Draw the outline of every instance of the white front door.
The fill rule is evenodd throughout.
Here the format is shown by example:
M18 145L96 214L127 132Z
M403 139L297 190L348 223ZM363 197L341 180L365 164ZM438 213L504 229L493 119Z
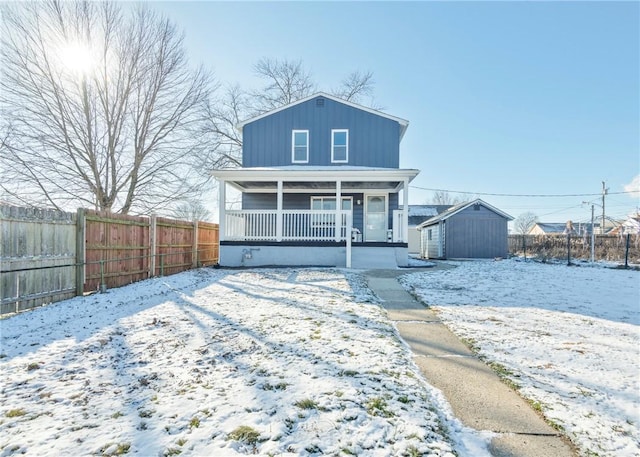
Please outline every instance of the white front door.
M365 241L371 242L375 241L379 242L387 240L387 212L386 195L367 195L365 201L365 230L364 237Z

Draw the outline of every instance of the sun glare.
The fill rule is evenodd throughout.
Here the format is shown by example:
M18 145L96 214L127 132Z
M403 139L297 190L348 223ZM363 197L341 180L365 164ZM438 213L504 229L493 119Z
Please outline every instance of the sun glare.
M94 68L95 64L94 58L90 49L85 44L75 42L77 43L69 43L60 49L60 59L61 63L66 69L72 73L80 75L85 75L91 71Z

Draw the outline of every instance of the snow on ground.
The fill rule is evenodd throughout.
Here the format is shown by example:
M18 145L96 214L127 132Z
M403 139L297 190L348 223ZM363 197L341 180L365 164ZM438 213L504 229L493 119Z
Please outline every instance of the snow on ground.
M453 456L452 450L464 448L459 422L449 416L440 394L424 382L403 343L359 275L327 269L294 269L233 271L202 269L163 278L156 278L96 295L76 298L1 320L0 455L142 455L147 456L184 455L358 455L363 456L416 455Z
M484 359L503 365L510 374L506 376L519 386L521 394L537 405L548 419L563 429L584 456L639 456L640 451L640 274L636 271L573 267L525 262L513 259L502 261L481 261L449 262L456 268L402 276L401 282L425 303L435 309L446 324L459 336L471 341Z

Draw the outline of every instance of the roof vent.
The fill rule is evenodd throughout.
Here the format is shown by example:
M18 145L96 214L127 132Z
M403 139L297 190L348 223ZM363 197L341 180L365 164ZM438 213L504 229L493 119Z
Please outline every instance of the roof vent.
M325 98L319 98L317 99L316 100L316 106L319 107L324 107Z
M480 203L475 203L473 206L473 210L475 211L479 211L480 209L480 205L481 207Z

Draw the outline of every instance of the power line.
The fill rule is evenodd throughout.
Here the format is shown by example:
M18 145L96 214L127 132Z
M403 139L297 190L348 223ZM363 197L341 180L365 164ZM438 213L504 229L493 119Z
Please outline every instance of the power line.
M411 185L410 187L415 189L439 192L466 194L488 196L515 197L533 197L537 198L552 197L595 197L593 196L601 197L602 193L569 194L511 194L497 193L475 192L441 189L431 188L427 188ZM631 194L638 193L638 191L622 191L618 192L608 192L607 195Z

